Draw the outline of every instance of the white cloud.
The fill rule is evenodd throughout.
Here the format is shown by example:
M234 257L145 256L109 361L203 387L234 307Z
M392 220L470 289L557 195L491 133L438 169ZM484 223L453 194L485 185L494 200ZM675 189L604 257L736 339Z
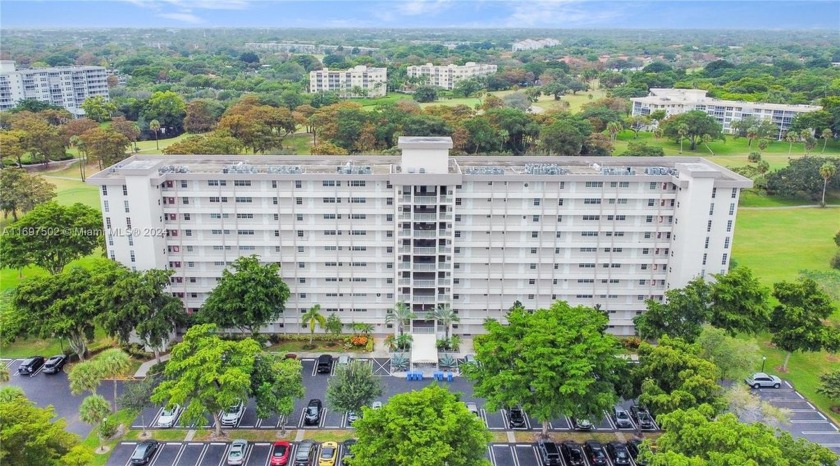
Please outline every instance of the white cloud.
M162 3L166 3L186 9L204 9L227 10L239 10L248 9L250 6L250 0L162 0Z
M156 14L156 16L186 23L191 24L200 24L204 22L203 19L191 13L187 12L175 12L173 13L160 13Z
M610 20L621 16L626 5L619 2L604 3L600 2L588 2L581 0L540 0L524 2L510 2L512 11L510 17L501 25L507 27L552 27L559 28L579 26L599 26Z
M419 16L435 16L449 9L454 3L450 0L410 0L408 1L395 1L391 3L384 4L378 3L373 6L372 13L375 17L385 22L400 21L404 21L406 17Z

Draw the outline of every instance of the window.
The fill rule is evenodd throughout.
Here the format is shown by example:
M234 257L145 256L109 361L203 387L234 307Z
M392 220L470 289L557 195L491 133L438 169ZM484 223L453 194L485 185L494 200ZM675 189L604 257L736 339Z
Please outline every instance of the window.
M366 203L366 198L362 197L351 197L350 200L351 203Z
M102 195L107 195L108 193L107 188L108 187L104 185L100 187L102 188L101 189Z
M103 203L104 207L104 210L106 213L109 212L109 203L106 199Z
M539 222L539 220L540 216L538 215L533 215L533 222Z
M715 197L716 199L716 194L717 188L713 188L712 191L711 197L714 199Z
M734 215L735 205L735 203L731 203L730 205L729 212L729 216Z
M730 245L730 237L726 237L725 239L724 246L725 249L728 249Z
M130 217L126 217L126 225L128 229L131 229L132 227L131 223L131 219Z
M541 200L539 198L535 198L533 201L533 205L536 206L540 206Z
M653 190L656 189L656 182L650 182L649 187L649 189Z
M251 181L249 180L235 180L234 182L234 186L251 186Z
M722 265L726 265L728 257L728 254L724 253L722 256L721 266Z
M705 240L705 249L708 249L709 247L710 239L708 236Z
M240 203L252 203L252 197L236 197L235 200L235 202Z
M350 182L350 186L353 187L364 187L366 186L366 182L363 180L351 180Z
M596 221L600 220L600 215L584 215L583 218L584 221Z
M335 187L336 185L336 181L334 180L326 180L322 181L322 186L327 187Z
M580 263L578 264L579 268L595 268L595 264L593 263Z
M708 255L709 254L705 253L703 255L702 265L706 265L707 261L707 257Z
M297 197L296 200L296 205L302 205L302 199L301 197ZM273 198L275 199L274 203L277 204L277 198Z
M124 195L128 196L127 195L127 187L126 185L122 185L123 196Z
M300 180L296 180L295 183L295 188L299 188L298 189L302 188L302 182Z
M351 236L365 236L366 234L366 230L351 230L350 232Z
M130 250L130 258L131 262L136 262L135 250Z
M582 233L581 231L581 236L586 237L596 237L600 234L598 232L594 231L583 231Z
M591 205L600 205L602 200L598 198L587 198L585 199L584 200L584 204Z
M653 217L652 215L648 215L647 217L646 215L646 223L652 223L653 219Z
M603 187L603 182L597 181L599 182L591 181L587 181L584 186L588 188Z
M539 237L539 233L535 231L533 233L532 231L531 237L533 238L537 238Z
M532 263L529 265L529 269L534 270L536 269L536 264L534 263Z
M330 204L340 203L340 199L336 199L335 197L324 197L323 199L323 203Z
M712 226L712 222L710 219L707 223L707 232L711 232Z
M254 214L252 213L238 213L236 217L238 219L252 219L254 218Z
M253 230L238 230L238 235L246 235L251 236L255 234L255 231Z
M709 213L709 215L713 215L714 213L714 203L711 203Z
M564 205L564 201L561 197L559 200L558 198L558 204L559 206L563 206Z
M191 220L191 214L187 213L185 213L184 215L183 213L184 219L184 220L188 221ZM177 215L176 214L172 214L174 221L177 217Z
M189 198L187 197L183 197L182 200L182 204L187 205L189 204Z
M731 198L734 199L737 197L737 188L732 188L731 194Z
M537 252L537 248L531 248L530 250L531 254L536 254Z
M351 214L351 219L358 220L365 220L366 218L366 214Z
M188 186L188 185L187 181L183 180L181 180L180 183L180 187L183 188L187 188Z

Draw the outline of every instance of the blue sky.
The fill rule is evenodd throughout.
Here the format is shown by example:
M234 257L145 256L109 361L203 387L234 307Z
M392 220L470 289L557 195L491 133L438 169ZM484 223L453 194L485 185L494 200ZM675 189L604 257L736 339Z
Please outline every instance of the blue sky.
M260 0L1 0L0 5L0 28L183 27L286 27L321 28L356 27L360 28L431 27L466 28L593 28L816 29L840 30L840 1L727 0L709 1L674 0L664 1L525 0L521 1L477 0L305 1Z

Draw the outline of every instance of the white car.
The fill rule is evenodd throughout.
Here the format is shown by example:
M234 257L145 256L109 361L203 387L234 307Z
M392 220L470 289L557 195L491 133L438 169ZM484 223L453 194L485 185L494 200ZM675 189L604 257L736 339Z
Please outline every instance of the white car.
M158 418L157 422L157 426L167 428L174 426L181 411L181 406L176 404L170 407L165 407L161 412Z
M381 401L374 401L371 406L373 410L381 409L383 405Z
M465 402L465 404L469 412L470 412L477 416L480 416L479 408L475 402Z
M780 378L776 376L760 372L754 374L750 377L744 380L751 387L755 389L760 388L780 388L782 382Z
M230 407L223 412L221 416L221 424L224 426L235 426L239 421L245 410L245 406L243 402L239 402L239 403Z

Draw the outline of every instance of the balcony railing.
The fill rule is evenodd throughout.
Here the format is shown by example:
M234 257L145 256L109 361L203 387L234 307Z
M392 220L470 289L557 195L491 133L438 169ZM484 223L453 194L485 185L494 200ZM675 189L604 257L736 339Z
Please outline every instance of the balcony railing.
M435 280L414 280L413 283L412 283L414 287L435 287Z
M414 199L414 203L417 204L436 204L438 199L434 196L415 196Z
M434 230L414 230L414 237L419 238L434 238L438 235L437 234Z
M431 304L435 302L435 297L433 296L415 296L412 300L413 303L426 304Z
M436 219L436 214L432 213L415 213L414 216L414 220L417 221L435 221Z
M449 279L438 279L437 283L439 287L440 286L449 286L451 282L450 281Z
M402 270L409 270L411 266L410 262L402 262L400 263L399 264L399 269Z
M436 269L437 264L414 264L413 269L415 271L435 271Z
M415 247L413 251L414 254L427 255L433 255L436 253L436 249L433 247Z

